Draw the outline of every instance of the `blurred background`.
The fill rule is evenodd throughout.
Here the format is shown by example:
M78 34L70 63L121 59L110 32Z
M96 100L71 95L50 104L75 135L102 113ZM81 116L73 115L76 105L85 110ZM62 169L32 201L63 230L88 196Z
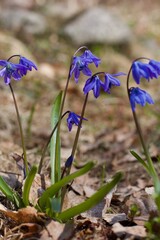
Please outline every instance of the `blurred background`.
M102 63L99 68L99 71L105 71L111 73L122 71L127 73L133 59L143 56L153 58L160 61L160 4L159 0L86 0L29 0L25 1L17 0L0 0L0 59L7 59L13 54L20 54L34 61L38 67L38 71L32 71L24 78L19 83L12 81L16 94L24 127L26 131L26 140L28 149L33 152L41 149L51 130L50 123L51 110L54 98L60 90L64 88L68 72L71 57L78 47L85 45L96 55L102 59ZM79 153L85 155L91 145L92 147L98 139L105 149L105 151L97 152L98 159L101 154L101 159L105 159L110 150L110 146L116 141L120 144L124 156L128 148L132 146L136 148L138 146L132 117L128 102L125 84L126 80L122 77L120 90L115 88L109 96L104 95L99 99L95 100L91 93L85 116L89 119L83 128L81 139L81 145ZM1 151L7 154L14 151L19 151L20 141L14 106L9 89L1 78L0 85L0 140ZM142 123L144 127L146 136L150 136L151 142L151 149L154 155L158 154L159 144L159 127L156 127L159 122L159 108L158 103L160 99L160 89L157 85L159 80L154 80L150 86L149 91L157 103L152 110L140 108L139 113L142 117ZM84 83L83 78L77 85L71 80L65 109L74 111L79 115L83 102L83 94L82 90ZM62 137L62 145L64 149L63 156L64 158L68 157L76 127L71 134L67 133L66 124L61 126L64 133ZM144 86L148 88L148 84L144 82ZM97 71L94 67L92 71Z

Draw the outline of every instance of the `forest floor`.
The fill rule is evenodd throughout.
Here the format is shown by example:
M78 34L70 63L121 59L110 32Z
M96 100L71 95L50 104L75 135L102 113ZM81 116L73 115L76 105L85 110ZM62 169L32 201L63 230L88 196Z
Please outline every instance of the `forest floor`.
M87 174L75 180L65 202L65 208L78 204L92 195L101 185L110 180L115 173L121 171L123 174L123 178L114 190L99 204L92 209L76 217L67 224L61 224L45 217L42 222L27 223L14 220L3 213L0 218L0 239L70 239L74 240L83 239L102 239L147 239L145 224L151 214L156 208L152 198L153 188L152 181L138 161L131 155L130 150L134 150L144 157L133 119L127 95L126 84L126 78L121 76L121 87L113 88L111 94L104 94L96 100L90 93L85 116L89 120L83 123L76 156L76 163L80 166L90 161L95 162L95 167ZM51 131L51 112L54 100L59 91L64 89L68 73L70 58L77 49L65 39L60 36L55 37L55 33L48 32L45 36L31 36L17 36L29 49L38 66L38 71L33 71L20 82L12 81L20 111L22 122L25 132L28 160L31 165L39 163L42 149ZM135 1L129 12L128 7L128 1L122 1L116 9L115 1L111 1L110 5L115 11L120 12L123 18L127 21L136 37L129 46L116 46L93 45L88 48L102 60L101 70L113 73L121 71L127 73L133 59L142 56L148 57L160 60L160 39L159 24L160 20L159 11L159 1ZM13 158L13 154L22 155L22 151L18 125L16 119L16 115L10 91L1 78L0 87L0 160L3 167L1 173L12 188L16 188L22 174ZM147 89L155 101L155 105L143 108L138 106L137 111L142 127L143 133L153 161L159 171L158 158L160 150L160 130L159 126L160 120L159 115L160 89L157 85L159 80L155 79L148 83L144 82L143 87ZM72 78L69 85L65 106L65 110L70 110L79 114L83 105L84 97L82 90L85 81L81 78L77 85ZM61 134L62 152L62 168L65 161L70 155L77 127L74 126L72 132L68 131L65 121L63 121ZM50 175L49 150L46 155L42 173ZM1 203L12 211L12 207L4 197L0 195ZM132 206L137 206L137 214L133 218L132 211ZM32 215L32 207L25 215ZM33 112L31 124L28 122ZM75 165L71 171L77 170ZM7 32L2 29L3 34ZM15 37L14 33L10 34Z

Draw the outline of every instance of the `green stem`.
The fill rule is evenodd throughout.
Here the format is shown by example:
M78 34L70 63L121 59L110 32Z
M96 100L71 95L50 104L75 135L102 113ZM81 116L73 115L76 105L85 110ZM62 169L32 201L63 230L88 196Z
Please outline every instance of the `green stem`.
M82 124L82 123L84 116L85 111L88 98L88 94L90 93L87 93L85 98L82 110L81 115L80 121L78 126L75 138L74 143L73 145L71 154L74 160L74 157L77 147L79 137Z
M25 144L23 132L21 121L19 112L17 103L14 93L11 83L9 83L9 85L13 99L14 103L17 116L18 123L20 132L21 140L23 151L24 167L25 167L26 175L28 175L29 169L28 171L28 166L27 157Z
M60 122L57 122L51 133L48 138L48 140L46 144L43 149L39 165L38 172L40 174L42 167L43 162L47 149L53 135L58 126L58 123ZM67 111L62 115L61 119L68 113L70 112L68 111Z
M158 176L156 172L151 158L147 147L146 146L143 135L142 136L142 131L135 111L132 111L135 123L139 137L144 151L144 155L145 154L148 165L149 168L154 181L155 183L158 179Z
M72 149L71 155L74 160L75 153L77 148L80 132L81 128L84 115L85 111L88 98L88 94L90 93L87 93L85 98L84 103L82 108L80 121L78 126L75 138ZM63 177L66 172L66 175L69 175L72 164L71 165L70 167L66 167L65 165L65 167L62 174L61 178Z

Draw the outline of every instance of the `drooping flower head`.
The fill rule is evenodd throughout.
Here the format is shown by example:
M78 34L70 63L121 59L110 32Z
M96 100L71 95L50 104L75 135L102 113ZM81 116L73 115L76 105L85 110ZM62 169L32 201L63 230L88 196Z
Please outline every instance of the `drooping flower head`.
M27 70L31 71L33 67L36 71L37 69L37 65L36 67L35 63L28 59L22 56L20 56L19 64L20 64L26 67L26 71L21 73L22 77L24 75L26 75L27 71Z
M72 126L75 124L77 127L79 125L81 116L78 115L73 112L69 112L68 118L67 119L67 123L69 131L70 131L72 130ZM85 118L83 118L83 120L88 120Z
M143 63L139 61L135 61L134 63L133 61L132 68L132 75L134 79L137 84L141 84L140 83L141 78L144 78L148 80L148 81L153 78L158 78L158 74L159 75L157 70L156 67L158 67L158 64L155 65L155 62L145 63ZM156 66L153 66L154 65Z
M22 76L21 73L26 72L26 67L20 64L16 64L9 62L5 60L0 60L0 66L4 66L3 67L0 71L0 77L3 77L4 79L5 84L8 85L10 83L11 79L11 77L16 80L20 80Z
M101 61L100 58L97 57L93 54L92 53L90 50L85 50L85 51L82 55L82 56L85 60L87 63L94 63L96 67L98 67Z
M160 62L155 60L150 60L149 63L149 65L151 65L157 73L159 76L160 74Z
M100 92L103 87L104 90L104 84L100 79L98 75L94 75L87 80L83 89L84 94L86 94L90 91L92 90L95 97L96 98L98 98L100 94Z
M105 92L110 93L110 90L112 86L120 86L120 82L119 79L116 78L116 77L124 75L126 75L125 73L121 72L114 74L105 73L105 76L104 89Z
M94 55L89 50L85 50L85 51L82 55L78 56L74 56L72 60L70 74L70 78L74 73L74 78L76 83L78 83L79 77L81 71L84 75L88 76L91 76L92 74L92 73L88 66L89 64L94 63L97 68L101 60Z
M130 88L129 92L130 102L132 110L133 111L135 111L136 105L137 104L142 105L140 106L145 106L146 103L153 104L154 104L154 102L150 94L143 90L137 87L132 87L134 88Z
M102 90L107 93L110 93L110 90L112 86L120 86L120 82L119 79L116 78L117 76L126 75L126 74L120 72L120 73L115 74L111 74L103 72L98 72L100 73L95 74L87 80L83 89L84 94L86 94L90 91L92 90L95 97L96 98L98 98L100 94L101 89ZM102 76L104 77L104 81L101 80Z
M0 69L0 77L3 77L4 79L5 84L10 84L11 79L13 76L13 79L18 81L19 80L21 79L24 74L25 76L28 70L31 71L33 66L37 71L37 68L35 64L31 61L24 57L18 55L13 55L13 56L8 59L10 59L15 56L17 57L18 56L20 57L19 63L17 64L11 62L7 60L0 60L0 66L2 66L2 69Z
M70 73L70 78L74 72L74 78L76 83L78 83L79 78L80 74L81 71L84 75L89 76L93 75L92 74L91 70L88 68L88 64L85 60L85 59L79 56L77 57L78 56L74 57L73 58L72 65Z

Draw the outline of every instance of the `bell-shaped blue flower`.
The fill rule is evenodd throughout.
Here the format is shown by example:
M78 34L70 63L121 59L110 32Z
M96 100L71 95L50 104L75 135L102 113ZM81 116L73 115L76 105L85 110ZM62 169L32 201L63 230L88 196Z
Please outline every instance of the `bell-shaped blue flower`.
M140 61L135 61L134 63L133 61L132 68L132 75L134 79L137 84L140 84L140 79L143 78L147 79L148 81L153 78L157 78L159 74L158 73L156 69L151 65L153 64L138 62Z
M74 78L76 83L78 83L79 78L80 74L81 71L84 75L89 76L93 75L92 74L91 70L88 67L88 63L84 60L86 59L80 56L75 56L77 57L73 57L72 65L71 67L70 74L70 78L74 72Z
M100 79L98 75L93 75L92 77L87 80L83 89L84 94L86 94L90 91L92 90L95 97L96 98L98 98L100 94L101 88L105 89L104 88L104 84Z
M27 71L27 70L31 71L33 67L36 71L37 70L37 66L30 60L22 56L20 56L19 64L20 64L26 67L26 71L22 71L21 73L22 77L24 75L26 75Z
M155 60L150 60L149 62L149 66L150 65L154 68L158 75L160 75L160 62L159 62Z
M79 56L74 56L72 60L70 74L70 78L74 73L74 78L76 83L78 83L79 77L81 71L84 75L88 76L91 76L92 74L92 73L88 66L89 64L94 63L97 68L101 60L99 58L92 54L93 53L89 50L85 50L83 54Z
M23 75L23 73L25 73L27 68L24 66L20 64L16 64L9 62L5 60L0 60L0 66L4 66L3 67L0 71L0 77L3 77L4 79L5 84L8 85L10 82L12 77L16 80L20 80Z
M146 103L153 104L154 104L154 102L150 94L143 90L137 87L134 87L129 90L130 102L132 110L133 111L135 111L136 105L137 104L142 105L140 106L145 106Z
M78 115L73 112L69 112L68 118L67 119L67 123L69 131L70 131L72 130L72 126L75 124L77 127L79 125L81 116ZM83 118L83 120L88 120L85 118Z
M105 73L104 89L105 92L110 93L110 90L112 86L120 86L120 82L119 79L115 78L122 75L126 75L125 73L119 72L120 73L113 74Z
M101 59L97 57L93 54L92 53L90 50L85 50L85 51L82 56L85 60L85 62L90 63L94 63L97 68L99 64L100 64L101 60Z

